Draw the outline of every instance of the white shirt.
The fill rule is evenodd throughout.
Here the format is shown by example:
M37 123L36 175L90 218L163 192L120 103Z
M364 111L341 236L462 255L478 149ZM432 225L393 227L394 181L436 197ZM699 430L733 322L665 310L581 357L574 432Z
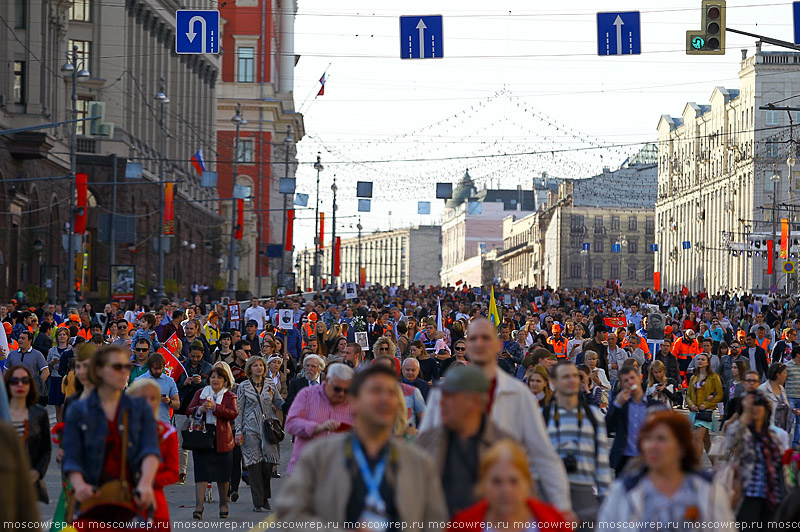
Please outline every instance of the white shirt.
M257 329L263 330L267 317L266 309L260 306L254 307L251 306L245 310L244 318L245 322L252 320L256 321L258 324Z

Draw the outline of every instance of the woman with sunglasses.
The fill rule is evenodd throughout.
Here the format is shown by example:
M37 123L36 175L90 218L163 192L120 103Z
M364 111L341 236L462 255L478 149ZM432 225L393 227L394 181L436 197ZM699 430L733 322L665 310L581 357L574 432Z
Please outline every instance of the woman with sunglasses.
M9 401L11 423L21 438L27 450L31 465L30 480L34 487L39 501L49 503L49 499L45 485L43 481L51 456L51 449L49 416L46 409L38 404L38 391L31 372L26 366L16 365L5 371L4 378Z
M151 408L144 399L130 397L123 393L133 366L129 359L129 354L121 346L112 344L99 347L88 364L88 378L94 388L85 400L75 402L67 411L63 440L64 456L63 471L72 485L76 501L80 505L93 498L97 488L108 482L125 478L128 488L136 486L131 493L140 514L148 512L155 502L153 484L160 458L157 425ZM121 463L121 450L127 435L127 463ZM113 517L118 521L124 521L123 517L118 511Z
M468 362L466 359L466 340L462 338L454 341L452 350L455 357L454 363L458 361L463 362Z

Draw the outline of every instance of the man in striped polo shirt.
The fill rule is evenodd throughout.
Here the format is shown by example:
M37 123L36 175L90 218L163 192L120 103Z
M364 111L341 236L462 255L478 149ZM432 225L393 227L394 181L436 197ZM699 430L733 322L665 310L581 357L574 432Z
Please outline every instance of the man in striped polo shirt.
M563 362L554 367L555 393L554 399L545 411L545 420L552 445L564 463L570 484L570 495L573 508L581 522L581 528L592 528L597 516L600 502L612 481L611 471L609 465L604 417L596 407L591 406L582 399L580 375L578 368L573 363Z

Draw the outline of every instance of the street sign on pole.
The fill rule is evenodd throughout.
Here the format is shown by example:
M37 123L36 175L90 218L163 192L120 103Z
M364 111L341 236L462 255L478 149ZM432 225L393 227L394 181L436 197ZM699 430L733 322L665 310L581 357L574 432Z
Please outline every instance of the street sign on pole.
M598 50L598 55L602 56L615 55L636 55L641 54L640 12L636 11L628 12L597 12Z
M796 1L793 4L794 41L792 41L796 44L800 44L800 2Z
M205 53L214 54L219 53L220 30L220 13L216 10L176 10L176 54L201 54Z
M400 16L400 42L402 59L416 59L443 58L443 15L430 15L428 16Z

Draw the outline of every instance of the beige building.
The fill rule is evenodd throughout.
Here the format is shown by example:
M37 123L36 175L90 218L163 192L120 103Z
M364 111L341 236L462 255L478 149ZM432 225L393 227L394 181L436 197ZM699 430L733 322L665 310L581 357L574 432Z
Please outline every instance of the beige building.
M480 279L484 278L486 253L503 247L503 221L507 216L522 217L534 211L535 205L534 190L495 190L487 189L477 190L467 171L453 192L453 197L447 201L441 228L442 236L442 267L440 277L442 286L455 285L459 280L468 284L480 285Z
M512 287L525 286L580 288L588 286L602 286L620 281L624 288L637 289L653 287L653 253L651 249L655 236L654 193L657 176L653 147L649 146L618 170L605 169L603 173L588 179L564 181L542 209L520 219L506 218L503 223L504 248L496 254L502 266L502 280Z
M780 232L779 219L792 217L794 235L800 229L786 207L800 191L797 172L789 179L790 132L788 112L778 110L763 110L759 107L800 94L800 54L792 52L766 52L757 47L756 54L748 57L745 49L739 66L739 89L713 88L708 104L687 103L680 116L662 115L658 125L659 144L657 220L658 238L657 270L661 271L662 287L677 292L684 286L693 291L705 289L710 293L725 291L765 292L774 284L783 291L788 280L782 272L783 260L775 259L774 275L767 274L766 242ZM800 122L800 114L792 111L793 124ZM777 105L794 105L791 100Z
M340 276L334 280L336 284L348 282L359 282L359 267L364 269L366 283L385 286L416 286L438 285L442 256L441 239L442 235L440 226L415 226L409 228L371 233L355 238L342 239L340 256L341 264ZM314 247L297 251L295 267L297 272L298 286L305 288L313 286L314 258ZM329 244L320 253L320 263L319 270L322 278L331 283L332 250Z

